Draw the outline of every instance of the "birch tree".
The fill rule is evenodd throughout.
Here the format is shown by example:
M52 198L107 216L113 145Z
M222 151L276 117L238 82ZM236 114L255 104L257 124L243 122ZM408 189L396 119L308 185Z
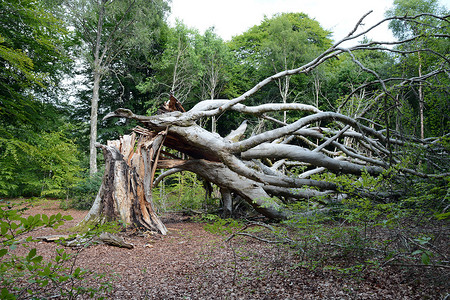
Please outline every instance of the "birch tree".
M292 13L288 14L282 14L265 21L268 25L262 24L261 26L267 26L267 36L262 45L264 50L267 54L267 59L269 59L272 72L278 73L278 72L291 69L306 62L326 48L330 46L331 41L326 37L329 33L321 28L318 22L311 19L305 14L299 13ZM295 89L295 82L291 88L291 76L288 75L275 81L277 86L283 103L287 103L289 98L293 98L291 101L295 102L295 96L291 97ZM283 114L283 121L287 122L286 110ZM317 82L316 77L313 82Z
M168 10L168 6L165 0L150 1L136 0L79 0L75 1L66 1L65 6L73 24L85 44L84 48L87 54L87 60L91 68L92 84L92 91L90 121L90 175L97 173L97 151L94 145L97 141L98 105L100 98L101 85L102 79L118 66L119 57L133 47L143 48L150 47L155 36L159 34L158 29Z
M201 39L201 46L199 50L202 64L201 98L202 99L210 99L212 100L217 98L224 87L226 82L228 65L231 63L231 55L223 41L214 32L214 28L209 28L204 34ZM211 130L216 133L216 121L215 117L211 117Z

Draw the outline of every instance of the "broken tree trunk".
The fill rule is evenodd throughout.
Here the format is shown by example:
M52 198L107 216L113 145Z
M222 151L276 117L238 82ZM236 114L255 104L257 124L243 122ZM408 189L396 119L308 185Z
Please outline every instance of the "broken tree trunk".
M367 13L347 36L309 62L294 69L281 71L266 78L244 93L232 99L216 99L201 101L186 112L173 95L158 111L158 115L148 116L138 115L127 109L121 108L106 115L104 119L116 117L138 120L143 127L134 130L141 135L135 146L136 134L103 147L107 164L105 176L97 198L86 220L93 218L119 218L128 224L135 223L140 227L166 232L155 213L151 203L151 188L156 167L194 172L206 180L219 186L223 192L225 202L229 205L229 192L246 200L258 211L268 217L284 219L294 215L284 209L294 200L314 202L321 206L332 204L352 194L371 197L373 187L363 185L346 188L334 176L346 175L357 180L359 176L368 175L381 180L387 175L399 177L414 176L444 178L450 175L448 164L439 165L448 161L448 149L442 141L449 136L419 140L391 130L387 120L380 122L379 112L391 110L390 106L381 103L380 99L396 99L394 93L403 93L404 86L416 82L424 83L436 76L448 73L448 59L437 53L443 60L437 68L414 78L385 78L364 66L353 53L359 51L390 51L392 43L376 42L359 43L350 47L342 47L343 43L355 41L378 25L360 33L355 33ZM310 105L299 103L260 103L254 106L249 106L248 100L260 90L281 78L302 74L306 76L323 63L348 54L352 61L365 72L376 77L375 81L362 84L346 97L339 110L361 89L373 88L372 95L367 101L368 106L355 117L332 111L322 111ZM261 123L268 122L270 126L265 126L251 133L245 121L225 137L201 127L198 122L205 118L217 118L229 111L237 112ZM182 153L184 160L177 158L157 162L159 150L162 143L168 148ZM390 184L377 185L376 195L394 195ZM297 119L277 120L281 112L293 112ZM433 153L414 158L420 163L410 163L412 153ZM414 42L415 38L395 42L396 46ZM422 167L425 163L437 166L425 172ZM405 17L400 20L416 22L415 17ZM408 55L414 52L394 50L394 52ZM375 120L367 119L370 110ZM309 177L323 172L324 176ZM330 210L326 207L320 210Z
M84 219L79 225L81 226L85 224L119 220L123 222L126 226L134 226L141 229L157 231L163 234L167 234L167 229L156 214L152 201L152 184L154 173L156 169L158 155L166 135L166 130L156 134L141 135L137 141L137 134L127 135L116 141L108 141L108 145L103 145L97 144L97 147L102 148L105 159L105 171L100 189L92 207Z

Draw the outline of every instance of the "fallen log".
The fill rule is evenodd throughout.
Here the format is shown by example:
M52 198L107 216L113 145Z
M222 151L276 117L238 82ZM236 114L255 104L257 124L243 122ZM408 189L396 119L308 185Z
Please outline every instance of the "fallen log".
M46 242L60 242L62 245L70 247L83 247L89 245L93 245L104 244L108 245L122 248L133 249L134 245L125 241L122 237L111 233L106 232L102 232L99 236L87 237L83 235L75 235L77 236L69 235L56 235L44 236L36 237L36 239Z

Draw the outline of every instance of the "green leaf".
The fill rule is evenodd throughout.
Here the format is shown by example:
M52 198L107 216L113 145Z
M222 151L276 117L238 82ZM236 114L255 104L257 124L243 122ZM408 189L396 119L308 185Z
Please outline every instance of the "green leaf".
M449 218L450 218L450 212L445 212L447 213L435 214L436 219L441 220L445 220Z
M47 266L46 266L43 271L42 274L44 276L50 276L51 272L50 268Z
M16 299L16 297L7 290L9 289L3 288L2 288L0 293L1 299Z
M44 279L41 283L41 286L44 287L48 285L49 281L47 278L45 281Z
M424 252L421 257L421 260L423 264L428 265L429 265L431 260L430 259L430 255L429 257L428 253Z
M424 245L428 243L431 239L431 237L421 237L413 240L417 242L421 245Z
M8 250L3 248L4 249L0 249L0 257L1 257L7 254Z
M34 248L30 250L26 258L29 262L35 255L36 257L36 252L37 252L36 248Z
M73 220L73 217L69 215L65 215L64 217L63 215L63 219L68 221Z
M10 223L12 224L10 225L12 230L14 230L18 228L19 226L17 223L13 222L14 223Z
M1 234L2 236L6 234L8 230L9 227L7 223L3 222L1 222L0 227Z
M413 252L412 255L415 255L420 254L424 251L420 250L417 250Z
M42 219L45 224L47 224L49 221L49 217L47 215L43 214L42 215Z
M27 222L30 226L35 220L35 216L29 216L27 219ZM40 217L38 214L36 217L40 218Z
M43 257L41 256L37 256L32 259L30 260L35 263L40 263L43 259Z

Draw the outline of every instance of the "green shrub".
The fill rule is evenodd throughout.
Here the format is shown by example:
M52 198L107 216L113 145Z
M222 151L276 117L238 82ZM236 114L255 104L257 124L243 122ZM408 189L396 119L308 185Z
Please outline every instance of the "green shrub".
M204 188L202 183L199 179L196 174L189 172L178 172L168 177L155 188L153 190L153 200L156 206L162 211L184 211L208 209L213 208L211 209L217 208L219 200L215 198L210 199L206 197Z
M395 182L395 171L390 169L390 173L375 178L364 173L361 177L346 175L324 174L318 175L323 179L337 183L340 187L341 191L349 196L324 212L320 211L324 199L312 199L305 203L298 202L289 207L299 213L283 223L296 232L295 245L304 260L304 265L314 268L319 266L338 271L343 274L357 274L366 269L379 267L389 263L396 263L414 266L415 264L430 265L448 265L442 259L447 251L446 234L435 234L445 229L445 222L449 215L450 189L449 178L439 179L428 179L412 177L407 185ZM390 189L402 191L401 196L389 198L362 196L361 191L389 191ZM301 218L301 213L309 213Z
M16 255L15 250L18 246L29 247L29 243L34 240L31 236L23 240L23 235L39 227L49 227L56 228L65 222L63 221L73 219L69 216L64 216L60 214L48 216L46 214L23 217L23 213L28 207L18 208L24 204L13 204L8 202L0 201L0 229L1 233L0 244L0 299L44 299L56 297L67 299L74 299L82 295L93 297L101 290L86 286L88 278L92 279L93 274L87 270L74 266L75 260L75 255L69 253L62 249L57 249L55 257L50 261L45 261L35 248L30 249L26 255ZM110 283L103 283L99 289L106 289Z
M64 136L63 132L41 132L32 134L19 138L8 138L0 137L0 195L8 197L27 196L40 196L63 197L67 195L68 190L78 182L81 170L78 151L75 144Z
M94 175L90 177L87 173L85 176L80 182L71 189L71 200L67 202L63 201L61 204L61 208L65 209L72 208L83 210L87 210L90 209L95 199L101 185L102 181L102 172L98 172Z

